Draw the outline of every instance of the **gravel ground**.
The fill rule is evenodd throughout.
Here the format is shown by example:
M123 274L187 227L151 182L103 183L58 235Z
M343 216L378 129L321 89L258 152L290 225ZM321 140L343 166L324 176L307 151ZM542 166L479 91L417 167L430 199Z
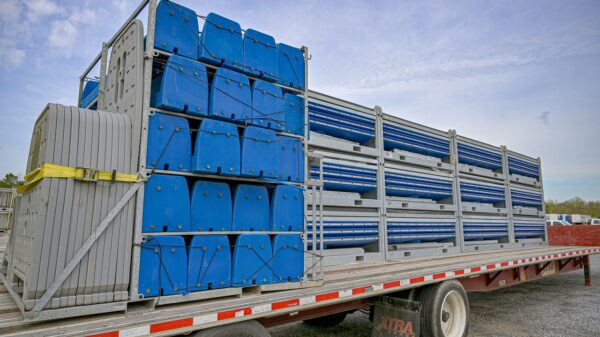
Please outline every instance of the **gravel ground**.
M474 337L600 337L600 255L593 255L591 261L593 287L583 286L583 272L579 271L552 277L487 293L469 294L471 310L471 323L469 336ZM274 328L270 330L273 337L371 337L371 325L366 314L356 312L348 317L340 326L329 329L315 329L299 323Z

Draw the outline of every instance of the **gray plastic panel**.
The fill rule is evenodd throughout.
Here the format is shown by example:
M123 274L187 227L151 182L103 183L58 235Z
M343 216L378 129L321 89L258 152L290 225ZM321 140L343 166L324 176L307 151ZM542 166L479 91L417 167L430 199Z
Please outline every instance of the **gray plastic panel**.
M117 182L88 182L72 179L46 178L22 195L19 205L15 209L14 233L7 263L8 280L15 281L20 280L24 286L22 297L27 309L31 308L65 267L93 230L128 189L130 184ZM34 168L49 163L72 167L82 167L100 170L131 173L131 124L127 115L49 104L38 119L33 134L34 141L30 150L29 167ZM113 301L116 292L121 299L128 288L129 276L129 259L125 257L131 251L131 235L134 213L123 211L100 237L89 252L62 285L48 306L52 308Z

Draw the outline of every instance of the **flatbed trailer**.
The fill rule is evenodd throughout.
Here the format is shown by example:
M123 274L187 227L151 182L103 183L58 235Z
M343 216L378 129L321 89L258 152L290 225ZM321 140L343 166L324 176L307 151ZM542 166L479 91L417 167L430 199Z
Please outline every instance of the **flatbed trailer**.
M591 285L589 270L589 255L600 253L600 247L549 247L542 247L448 255L441 257L417 257L394 261L355 264L326 268L323 286L304 289L278 291L259 294L250 292L238 297L177 304L159 307L137 306L133 304L125 312L51 321L32 324L22 318L17 310L0 314L0 336L89 336L99 337L122 336L173 336L216 327L223 327L244 321L255 320L268 327L370 307L370 301L378 297L412 289L416 289L450 280L458 280L467 291L488 291L562 273L584 269L586 285ZM4 302L11 299L5 295Z
M428 254L439 251L439 255L424 256L409 250L392 252L388 251L385 226L382 222L377 228L380 248L377 253L369 252L356 257L356 263L340 263L325 265L318 261L318 272L311 270L311 277L294 284L278 284L224 289L218 297L200 292L179 296L176 302L166 297L140 298L90 305L58 307L22 315L23 309L14 300L22 289L0 286L0 336L92 336L96 337L135 336L172 336L199 332L198 336L222 337L226 336L265 337L269 335L265 328L297 321L329 319L334 323L347 312L370 308L384 295L421 302L424 324L431 327L420 336L463 336L467 333L469 310L465 291L488 291L562 273L584 269L585 285L590 285L589 255L600 253L600 247L581 247L547 246L543 239L516 241L511 216L505 215L510 234L506 243L493 241L480 251L478 245L459 247L465 242L458 239L452 249L442 246L432 248ZM144 0L110 41L102 45L103 49L81 77L80 97L87 74L100 62L100 68L107 70L108 48L114 48L142 11L148 8L147 44L143 59L145 70L152 69L152 59L166 53L153 50L154 28L157 0ZM305 235L312 233L312 253L305 260L323 258L323 170L321 166L319 179L306 179L304 188L312 192L311 210L305 214ZM347 159L357 159L347 153L365 151L369 162L377 163L380 176L385 176L385 161L383 157L383 113L377 106L373 111L378 117L378 144L375 148L324 139L314 148L336 148ZM132 259L132 279L129 287L130 295L138 294L139 257L142 238L140 225L143 197L136 209L138 213ZM356 206L363 206L363 200L378 210L370 213L359 207L360 211L380 220L385 218L385 185L383 179L377 179L378 199L350 200ZM136 83L143 84L143 124L136 127L144 127L146 137L149 111L161 111L149 106L151 71L146 71ZM508 203L499 209L506 213L519 212L527 228L528 221L544 214L542 209L521 209ZM442 208L453 205L426 204L413 200L407 204L419 211L422 218L427 218L431 207ZM454 181L459 182L459 171L472 168L460 168L458 161L451 163L436 161L433 165L454 173ZM407 161L427 166L432 160L389 153L397 161ZM505 187L506 201L510 200L511 179L505 171L495 184ZM308 126L308 106L309 90L287 89L302 96L305 102L305 126ZM541 176L537 179L526 179L525 183L536 189L542 201ZM449 215L461 220L462 209L459 197ZM450 300L463 309L458 311L445 307L450 293L461 295ZM437 328L448 324L448 316L458 317L448 333L443 333ZM144 138L140 150L141 173L147 172L144 166L146 151ZM342 209L349 207L347 199L335 198L331 205ZM508 167L509 155L518 156L502 148L502 167ZM322 155L306 152L306 160L323 160ZM73 258L74 264L85 255L93 242ZM449 132L455 142L475 142L464 138L457 138L456 132ZM499 176L498 172L489 172L474 168L481 175ZM306 130L303 139L304 150L309 147ZM11 285L10 280L0 274L3 284ZM257 179L235 178L241 181L257 182ZM104 70L99 78L101 83L106 82ZM100 90L98 100L103 100L106 93ZM460 190L455 183L453 194L459 195ZM323 98L321 94L310 92L311 97ZM490 214L490 209L471 210ZM186 173L182 175L201 177L205 175ZM319 188L319 206L314 198ZM317 221L321 233L317 239ZM312 220L311 230L306 226ZM349 103L340 105L355 107ZM308 59L307 49L303 50Z

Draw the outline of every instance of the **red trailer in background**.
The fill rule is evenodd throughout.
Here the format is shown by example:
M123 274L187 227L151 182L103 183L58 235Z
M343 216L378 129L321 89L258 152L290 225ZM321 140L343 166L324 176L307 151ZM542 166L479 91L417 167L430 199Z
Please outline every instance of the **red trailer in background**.
M547 226L549 244L553 246L600 246L600 226L596 225L578 225L576 226Z

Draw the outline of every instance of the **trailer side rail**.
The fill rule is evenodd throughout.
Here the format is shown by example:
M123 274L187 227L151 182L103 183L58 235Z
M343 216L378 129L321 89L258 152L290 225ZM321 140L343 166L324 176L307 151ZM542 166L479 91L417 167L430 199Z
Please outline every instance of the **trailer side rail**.
M600 253L600 247L544 247L529 249L517 249L484 253L466 254L458 254L453 257L446 257L446 264L440 263L434 266L428 266L425 260L415 259L415 263L402 262L402 266L398 263L389 262L381 264L381 271L389 270L396 266L401 270L370 278L339 278L334 282L327 282L327 275L324 287L268 293L256 296L205 302L194 305L182 304L149 311L141 308L132 309L127 313L117 313L100 316L28 325L26 321L11 324L13 328L6 332L5 336L85 336L92 337L137 336L161 336L174 335L246 320L296 313L306 310L344 303L418 287L447 280L469 277L498 272L507 269L547 263L553 261L580 258ZM356 264L341 270L373 268L373 266ZM487 254L488 258L477 258Z

